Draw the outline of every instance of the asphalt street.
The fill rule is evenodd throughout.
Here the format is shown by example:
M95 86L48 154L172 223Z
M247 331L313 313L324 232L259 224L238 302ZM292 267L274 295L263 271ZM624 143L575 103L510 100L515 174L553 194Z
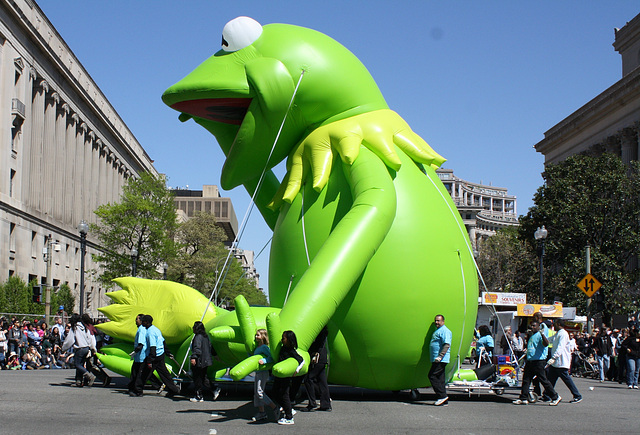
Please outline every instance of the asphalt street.
M126 393L126 378L113 374L114 382L108 387L79 388L71 386L75 370L40 370L36 371L0 371L0 433L99 434L269 434L273 433L336 434L414 434L419 433L484 434L549 432L558 433L635 433L639 432L640 390L631 390L617 383L574 378L585 400L577 404L568 403L571 397L565 386L559 383L558 391L564 400L555 408L542 403L519 406L512 405L510 401L516 397L517 391L508 391L503 395L488 393L470 395L459 392L450 393L450 405L446 407L433 407L435 397L430 388L421 389L420 400L411 402L408 391L397 393L342 387L331 387L333 412L302 412L303 404L299 404L294 426L280 426L273 422L253 423L249 420L256 412L252 402L252 384L224 384L222 393L215 403L210 397L203 403L191 403L187 397L167 398L148 389L142 398L131 398Z

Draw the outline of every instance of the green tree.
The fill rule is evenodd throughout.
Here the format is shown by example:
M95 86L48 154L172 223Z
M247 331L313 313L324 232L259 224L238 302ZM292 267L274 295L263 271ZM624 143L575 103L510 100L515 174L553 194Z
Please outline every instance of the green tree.
M254 283L246 278L238 260L232 256L226 261L229 251L225 248L224 241L228 240L225 232L216 223L215 217L208 213L196 213L192 218L180 224L176 232L176 242L179 248L178 255L169 263L168 274L168 279L185 284L200 291L207 296L211 295L219 278L222 283L216 299L231 301L239 294L244 294L250 304L266 304L266 296L256 288Z
M169 262L175 255L175 248L173 240L173 234L177 226L175 209L172 193L167 189L164 176L156 177L149 173L142 173L139 178L130 178L123 188L120 203L102 205L94 212L100 219L99 223L91 225L91 232L98 239L103 251L92 258L103 267L103 272L98 279L107 287L113 286L111 280L118 277L131 275L132 267L131 251L134 247L137 251L137 276L147 278L159 278L158 267L165 261Z
M535 252L531 252L530 246L518 239L518 229L514 226L498 231L495 235L484 240L479 244L477 262L488 291L499 291L519 293L532 293L538 284Z
M637 260L640 250L640 183L638 162L633 162L629 168L617 156L606 153L599 155L575 155L558 164L548 166L544 174L546 184L539 188L534 197L534 206L521 218L520 237L531 245L531 251L536 252L534 233L537 227L545 225L549 232L546 242L546 252L544 258L545 300L560 300L566 305L575 306L584 311L588 299L575 285L585 274L585 246L591 245L591 272L604 284L600 291L604 292L608 312L622 314L638 310L638 274Z
M32 301L33 287L38 284L35 280L27 284L19 276L12 276L2 285L0 285L0 311L10 313L37 314L43 314L45 310L44 304L35 303Z
M66 284L62 284L57 292L52 293L51 306L51 312L56 313L59 306L64 306L66 311L70 313L74 312L75 302L75 298L72 293L70 287Z

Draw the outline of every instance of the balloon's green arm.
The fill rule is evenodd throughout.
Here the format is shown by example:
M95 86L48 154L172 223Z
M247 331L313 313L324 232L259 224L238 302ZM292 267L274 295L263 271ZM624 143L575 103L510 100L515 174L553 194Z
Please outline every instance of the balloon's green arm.
M384 162L364 146L361 146L359 157L350 165L342 163L348 183L352 189L353 205L331 233L292 292L286 304L279 315L280 330L295 330L299 345L302 349L308 349L319 332L327 323L365 268L384 239L394 220L396 211L396 195L394 183Z

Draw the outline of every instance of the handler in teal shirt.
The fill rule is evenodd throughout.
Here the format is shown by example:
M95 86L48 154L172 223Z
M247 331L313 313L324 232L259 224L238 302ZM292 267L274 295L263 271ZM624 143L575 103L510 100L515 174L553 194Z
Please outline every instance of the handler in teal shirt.
M447 406L448 402L448 397L446 393L445 378L446 366L450 359L450 348L452 340L452 332L444 325L445 320L443 315L436 315L434 321L436 328L433 334L430 343L430 358L432 365L428 375L432 387L436 395L437 399L434 405L439 406Z

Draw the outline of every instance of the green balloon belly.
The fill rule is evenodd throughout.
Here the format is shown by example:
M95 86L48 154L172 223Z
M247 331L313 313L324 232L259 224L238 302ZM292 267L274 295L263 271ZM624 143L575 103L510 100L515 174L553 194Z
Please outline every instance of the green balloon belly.
M403 168L393 175L397 198L396 217L386 237L329 323L330 382L379 389L400 389L428 385L429 353L429 340L433 330L433 319L436 314L444 314L447 327L452 330L451 362L456 360L459 350L468 348L475 321L478 291L476 274L466 232L453 203L433 170L427 168L428 178L411 162L403 162ZM292 204L284 210L274 232L270 272L271 305L281 307L308 265L307 258L311 261L340 219L348 212L352 202L350 190L341 171L334 169L327 187L319 194L305 187Z

